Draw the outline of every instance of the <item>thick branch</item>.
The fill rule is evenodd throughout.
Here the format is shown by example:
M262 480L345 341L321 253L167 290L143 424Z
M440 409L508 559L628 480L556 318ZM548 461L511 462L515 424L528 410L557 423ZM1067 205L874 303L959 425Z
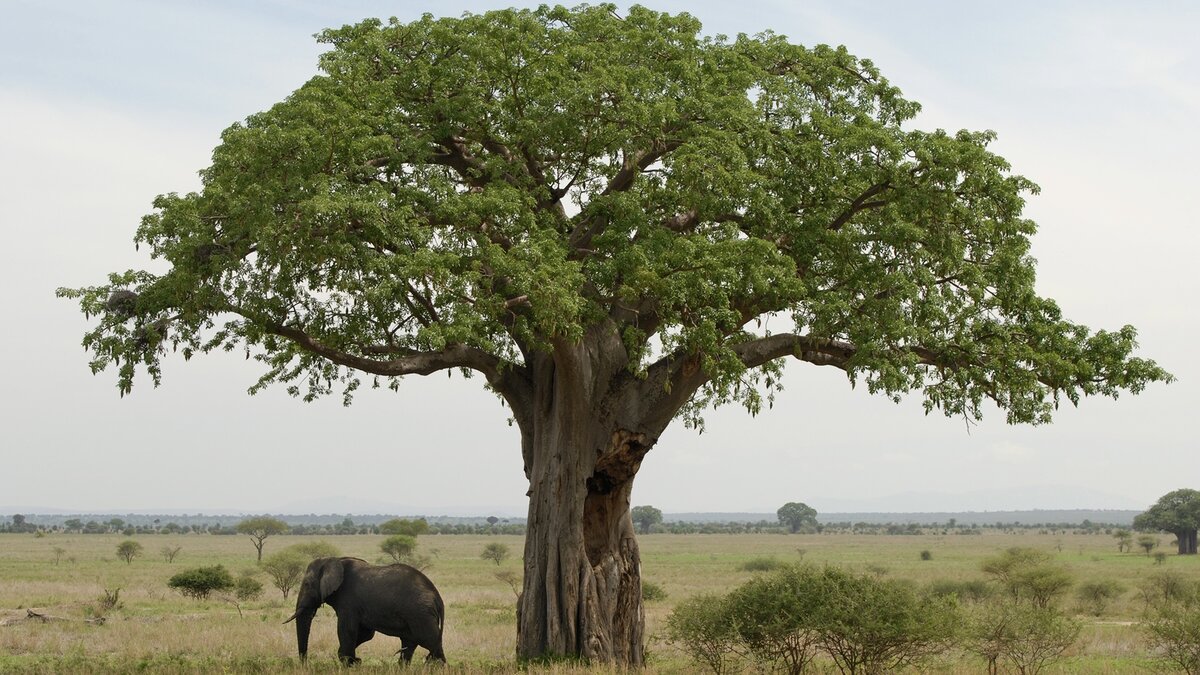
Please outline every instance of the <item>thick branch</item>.
M838 231L856 215L862 211L887 205L887 201L868 201L873 197L890 188L890 181L885 181L874 184L857 197L846 210L839 214L829 226L829 230Z
M681 141L661 141L653 144L651 148L624 156L621 169L616 173L602 192L600 196L606 196L614 193L627 191L632 187L635 180L644 170L681 145ZM599 212L581 219L571 233L569 240L571 249L576 250L587 249L595 236L602 232L607 223L607 217Z

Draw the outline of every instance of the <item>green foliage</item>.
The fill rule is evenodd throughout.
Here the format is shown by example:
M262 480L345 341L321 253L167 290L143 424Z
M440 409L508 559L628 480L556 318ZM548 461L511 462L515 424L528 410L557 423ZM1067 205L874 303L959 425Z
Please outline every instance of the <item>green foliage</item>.
M661 511L655 507L648 505L635 506L631 510L631 517L634 523L638 525L642 533L649 533L650 527L663 521L663 515Z
M1089 581L1081 583L1076 589L1076 595L1084 612L1098 616L1102 615L1111 601L1117 599L1127 588L1119 582L1109 579Z
M669 595L662 586L654 582L642 579L642 600L649 602L665 600Z
M1147 608L1166 603L1181 603L1189 605L1196 604L1200 599L1200 582L1176 570L1164 570L1147 575L1138 586L1138 593Z
M919 556L922 561L929 561L933 559L932 551L925 549L920 552Z
M429 532L429 526L427 522L424 518L415 519L411 520L395 518L384 522L379 527L380 533L386 535L406 535L412 537L416 537Z
M995 587L982 580L973 580L959 581L944 579L940 579L930 583L926 590L930 594L937 597L954 597L961 601L966 601L978 603L995 596Z
M338 557L342 555L339 549L334 545L322 540L317 541L304 542L291 545L282 550L296 553L304 557L306 562L320 558L333 557Z
M116 551L117 556L123 560L129 565L134 558L140 556L143 551L143 547L140 543L133 540L125 540L118 544Z
M1182 672L1192 675L1200 674L1200 612L1194 597L1190 600L1165 602L1147 611L1146 615L1140 624L1140 628L1146 636L1151 647L1165 665L1167 670Z
M923 391L926 405L951 415L980 416L986 398L1006 409L1010 422L1046 422L1061 400L1134 391L1171 376L1152 362L1133 357L1135 329L1096 332L1065 320L1055 302L1037 296L1029 239L1036 226L1022 215L1025 197L1038 189L988 149L993 132L922 132L906 126L919 110L868 61L831 46L801 47L777 35L705 37L696 19L634 7L622 19L604 5L508 10L406 23L372 20L322 32L321 70L285 100L226 129L196 193L160 195L135 236L167 270L115 273L99 286L58 290L98 321L84 339L93 372L116 366L119 389L128 392L139 369L159 382L163 354L243 349L266 370L254 390L279 382L308 399L340 390L349 400L365 372L394 387L405 374L463 367L483 371L502 392L525 355L605 326L623 342L624 370L657 376L653 344L702 368L703 382L677 377L654 380L660 388L685 387L680 414L693 425L706 405L736 402L756 413L777 387L784 356L839 367L877 393ZM788 314L802 334L756 335L753 320Z
M774 557L757 557L741 563L738 567L739 570L749 572L767 572L776 570L789 566L783 561Z
M1022 675L1036 675L1047 665L1057 659L1077 640L1082 627L1080 623L1067 617L1054 607L1039 607L1030 603L1003 600L976 606L970 613L966 631L966 647L987 661L989 673L996 673L998 662L1007 661Z
M288 596L291 590L299 584L308 565L314 558L299 550L298 546L291 546L268 556L261 562L261 567L276 588L280 590L285 600Z
M715 595L697 595L680 602L668 616L666 622L666 636L668 641L679 646L695 662L719 675L730 671L737 644L737 636L731 623L726 598Z
M1200 529L1200 491L1189 489L1180 489L1165 494L1145 512L1135 517L1133 525L1136 530L1157 530L1175 532Z
M777 516L780 523L789 527L792 533L799 532L802 528L806 528L815 530L817 511L804 503L790 502L777 509Z
M235 587L235 580L223 565L202 567L181 572L171 577L167 585L186 596L198 599L205 599L213 592L230 590Z
M1128 552L1132 550L1133 535L1128 529L1118 529L1113 533L1113 537L1117 540L1119 552Z
M261 563L264 541L268 537L285 533L290 528L283 520L265 516L244 519L237 524L236 531L249 536L257 551L257 560Z
M1152 535L1142 535L1137 537L1137 546L1142 549L1148 557L1152 550L1158 546L1159 542L1158 538Z
M235 598L239 601L247 601L256 599L262 596L264 588L263 584L254 577L252 572L241 574L235 581L232 589Z
M510 554L508 546L502 543L496 542L491 542L486 545L480 555L480 559L493 561L498 567Z
M918 662L949 647L956 633L957 611L953 600L918 594L910 584L847 572L833 567L788 566L767 575L758 576L734 590L725 598L704 597L682 603L667 622L672 639L685 645L691 656L718 673L728 668L731 654L744 653L765 667L791 673L803 673L818 653L830 657L843 673L891 672Z
M392 536L385 539L379 543L379 548L395 562L407 562L412 559L416 551L416 538L408 536L408 534L392 534Z
M1049 554L1032 548L1013 547L996 556L986 559L981 565L981 569L1000 584L1014 601L1028 601L1038 607L1047 608L1063 596L1073 583L1071 575L1065 568L1053 562L1053 557Z

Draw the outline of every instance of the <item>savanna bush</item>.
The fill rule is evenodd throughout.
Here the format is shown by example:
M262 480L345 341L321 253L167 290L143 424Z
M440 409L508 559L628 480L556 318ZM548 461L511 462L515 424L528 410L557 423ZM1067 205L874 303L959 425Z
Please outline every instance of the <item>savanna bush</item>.
M657 601L666 599L669 595L662 586L654 582L646 580L642 580L642 597L644 601Z
M235 581L227 569L221 565L186 570L171 577L168 583L169 587L177 590L185 596L197 599L205 599L214 591L227 591L235 588Z
M668 641L678 646L696 663L719 675L730 671L736 658L737 636L730 621L730 613L727 608L728 602L724 596L706 594L691 597L679 603L666 620L666 636Z
M932 582L926 588L926 592L936 597L955 597L960 601L981 602L990 598L995 594L995 587L983 580L959 580L940 579Z
M981 566L982 571L991 576L1003 587L1014 601L1027 601L1038 607L1047 608L1057 602L1067 591L1073 582L1070 572L1064 567L1054 562L1053 557L1048 553L1031 548L1013 547L996 556L984 560Z
M788 564L774 557L758 557L746 561L739 565L738 569L742 571L751 572L767 572L782 569Z
M1104 580L1083 582L1076 588L1076 596L1079 601L1081 610L1086 613L1096 616L1102 615L1111 601L1117 599L1125 590L1125 586L1114 580L1108 579Z
M988 674L998 673L1000 662L1008 662L1020 675L1035 675L1059 657L1077 641L1082 624L1064 615L1055 607L1041 607L1028 602L1005 598L976 606L970 613L967 623L965 644L968 650L985 658Z
M919 592L913 585L832 567L788 566L750 580L724 597L705 596L683 602L667 621L672 640L683 645L691 657L715 672L725 672L739 655L751 658L763 669L791 673L804 673L820 654L830 658L842 673L891 672L911 665L948 648L956 635L959 614L954 599Z
M1200 675L1200 607L1194 599L1186 601L1168 601L1148 610L1140 625L1140 627L1153 651L1158 654L1166 670L1176 670L1192 675Z

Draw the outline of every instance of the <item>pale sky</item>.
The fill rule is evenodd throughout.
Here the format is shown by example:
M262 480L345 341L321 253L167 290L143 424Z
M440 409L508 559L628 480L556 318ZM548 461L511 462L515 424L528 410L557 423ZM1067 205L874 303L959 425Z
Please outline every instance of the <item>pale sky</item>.
M88 325L73 302L54 298L55 287L102 284L107 273L152 264L131 239L156 194L194 190L224 127L285 97L317 71L314 32L373 16L457 15L507 5L483 2L212 2L0 0L0 269L6 384L0 392L0 515L51 510L102 511L390 512L399 514L524 515L526 507L517 431L506 424L507 412L474 380L408 377L399 392L363 391L349 409L336 397L308 405L277 389L250 398L246 393L259 371L237 354L169 359L160 389L143 379L121 400L111 371L92 377L80 341ZM1193 343L1198 330L1196 192L1200 182L1200 45L1200 5L1189 3L738 2L652 2L653 9L695 14L710 34L772 30L803 44L841 44L872 61L924 110L911 127L996 130L995 150L1043 188L1026 210L1041 226L1033 244L1041 293L1058 299L1067 317L1095 328L1139 327L1142 356L1155 359L1180 379L1119 400L1095 399L1061 411L1049 427L1008 427L997 410L969 430L962 420L923 415L918 395L899 405L851 387L841 372L792 362L775 408L751 419L738 407L712 412L704 435L673 425L648 456L634 486L634 503L679 511L773 511L787 501L804 501L818 510L989 510L1023 508L1144 508L1168 490L1200 486L1195 424L1200 375Z

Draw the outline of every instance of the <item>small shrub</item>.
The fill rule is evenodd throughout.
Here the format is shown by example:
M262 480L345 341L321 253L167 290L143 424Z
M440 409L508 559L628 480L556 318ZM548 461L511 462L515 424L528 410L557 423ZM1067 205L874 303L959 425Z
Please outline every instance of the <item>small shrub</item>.
M487 544L480 555L480 559L493 561L497 566L510 556L509 547L503 543L495 542Z
M1111 580L1085 582L1076 589L1076 595L1080 602L1082 611L1099 617L1105 611L1109 602L1117 598L1124 592L1125 588L1121 583Z
M714 595L699 595L680 602L666 619L666 637L668 642L678 645L692 660L718 675L729 672L730 663L735 654L736 636L726 608L726 602L723 597Z
M130 564L134 558L140 556L143 550L143 546L139 543L133 540L125 540L120 543L116 549L117 556L128 564Z
M933 559L932 551L926 550L922 550L920 553L920 559L923 561L929 561Z
M743 562L737 569L748 572L768 572L780 569L787 566L785 562L773 557L759 557Z
M252 576L252 574L247 573L238 577L234 584L233 592L237 600L242 601L254 600L262 596L264 588L263 584Z
M1158 551L1153 554L1153 557L1156 565L1164 565L1167 559L1167 554L1162 551Z
M955 596L959 601L981 602L991 598L995 592L993 586L982 580L974 580L958 581L941 579L930 583L926 592L935 597L942 597Z
M283 593L283 598L287 599L290 591L298 585L311 559L304 553L292 547L288 547L265 558L261 566L274 586Z
M181 551L182 547L177 545L178 546L164 546L160 549L160 553L167 563L173 563L174 561Z
M658 584L647 580L642 580L642 597L644 601L658 601L666 599L668 596L667 592Z
M229 590L234 587L235 581L223 564L209 567L203 567L184 571L172 576L167 585L186 596L198 599L206 599L212 592Z

